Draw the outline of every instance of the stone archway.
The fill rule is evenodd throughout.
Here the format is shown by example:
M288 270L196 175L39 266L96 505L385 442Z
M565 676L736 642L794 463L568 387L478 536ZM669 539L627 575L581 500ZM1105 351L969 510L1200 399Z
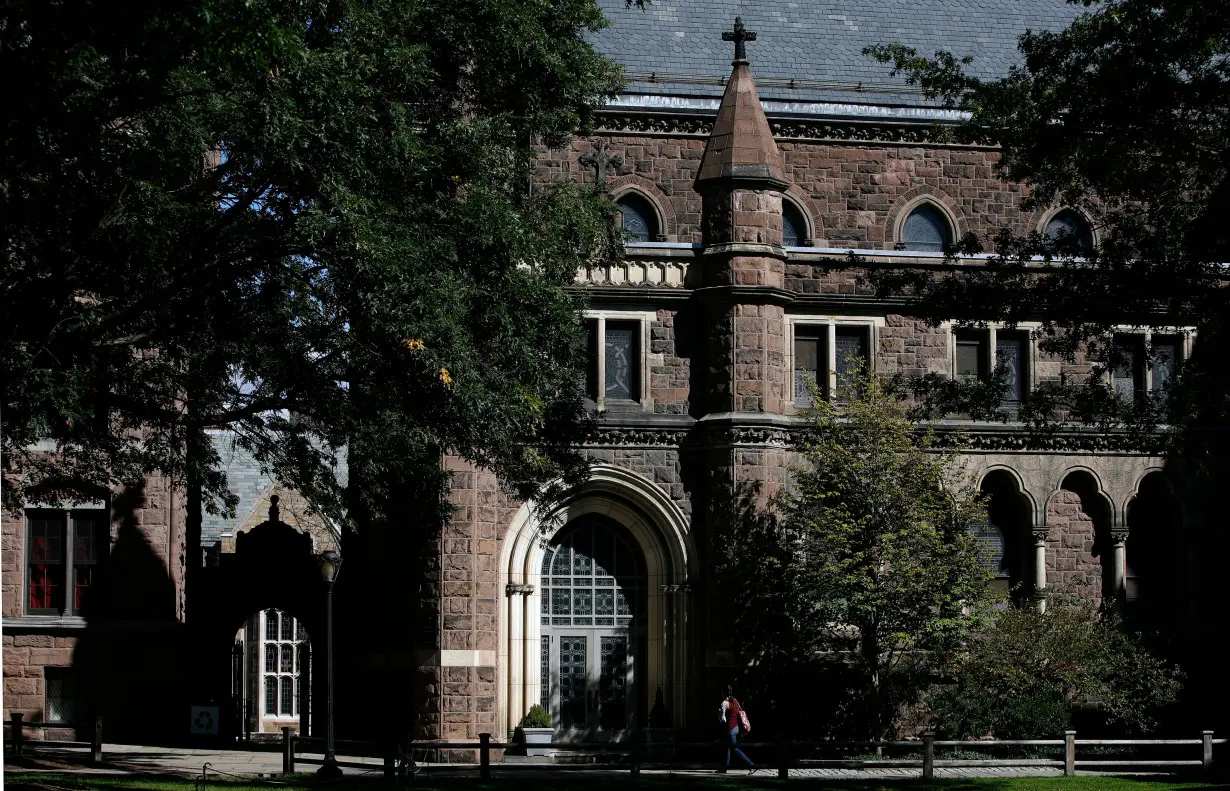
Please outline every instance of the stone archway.
M505 596L499 619L498 698L498 723L511 733L530 706L542 700L542 615L544 608L540 579L543 560L554 539L564 529L589 516L608 521L625 534L644 560L644 635L636 677L635 724L645 725L660 690L665 711L654 714L660 725L679 725L686 707L685 682L688 581L695 558L691 550L687 518L665 494L640 476L616 467L601 465L591 468L591 478L548 507L528 502L519 510L503 543L500 560L501 582Z
M240 533L235 539L233 552L220 553L217 564L202 569L198 609L189 612L189 624L192 634L195 698L220 706L224 740L238 735L234 728L244 713L232 710L232 656L235 634L254 613L272 609L291 614L306 630L314 648L325 635L323 583L316 560L313 538L279 519L278 496L272 496L268 520ZM310 691L303 695L312 701L310 710L304 711L313 728L323 720L324 673L312 673ZM325 655L323 650L312 651L318 657Z

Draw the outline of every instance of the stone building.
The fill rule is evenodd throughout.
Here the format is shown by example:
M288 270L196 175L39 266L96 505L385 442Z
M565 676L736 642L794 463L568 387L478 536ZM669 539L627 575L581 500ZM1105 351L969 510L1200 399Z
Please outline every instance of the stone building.
M644 12L605 1L612 27L595 35L596 46L625 66L626 89L601 111L593 134L539 154L538 181L602 182L618 203L630 238L623 263L577 272L578 287L589 290L590 396L601 417L588 481L556 502L518 503L489 472L448 457L455 517L428 543L406 523L368 526L339 544L346 562L337 584L337 717L341 736L471 739L484 732L507 736L535 702L548 708L561 738L623 738L635 727L705 728L719 688L737 673L737 660L712 577L712 530L726 490L759 484L767 495L789 482L788 436L808 401L808 377L830 395L846 360L857 355L875 372L984 378L1001 361L1015 375L1010 400L1026 399L1037 383L1090 370L1039 352L1029 324L973 330L929 326L867 290L844 262L853 249L873 265L927 266L964 233L1067 231L1096 244L1097 229L1071 207L1023 210L1024 189L994 177L995 147L940 142L933 129L956 120L860 53L866 45L890 41L972 55L981 74L1002 74L1014 60L1017 34L1066 25L1077 11L1058 0L843 5L812 0L784 7L690 0L652 3ZM163 738L187 737L189 704L219 704L232 735L252 700L264 706L268 689L246 680L265 672L232 664L237 629L255 639L272 608L298 620L319 658L323 599L311 556L340 543L336 529L307 514L290 491L272 514L274 486L240 455L227 467L241 504L235 520L188 519L190 499L158 486L101 503L3 516L5 708L49 723L71 711L116 707L111 696L154 666L157 683L181 692L150 701ZM1116 436L1078 430L1032 440L1018 425L951 420L936 426L992 499L986 539L997 548L999 584L1033 596L1057 585L1090 599L1114 598L1160 627L1184 657L1203 657L1218 629L1211 560L1224 545L1212 513L1163 459L1129 451ZM1137 363L1113 376L1126 399L1159 387L1195 346L1190 327L1154 334L1123 326ZM81 579L108 581L108 617L92 620L76 611ZM288 712L318 721L319 673L297 684ZM1219 701L1225 686L1211 670L1189 665L1198 700ZM109 534L112 551L92 578L88 560ZM1170 356L1146 366L1148 344Z

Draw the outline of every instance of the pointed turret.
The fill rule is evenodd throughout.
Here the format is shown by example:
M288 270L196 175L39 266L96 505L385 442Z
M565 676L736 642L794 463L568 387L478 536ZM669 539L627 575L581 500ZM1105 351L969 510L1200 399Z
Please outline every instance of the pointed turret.
M723 32L723 38L736 43L736 52L731 75L728 81L713 129L706 146L696 180L696 189L701 190L719 181L730 185L786 188L786 183L781 157L761 105L746 55L745 42L756 38L755 32L746 30L741 19L737 16L734 31Z

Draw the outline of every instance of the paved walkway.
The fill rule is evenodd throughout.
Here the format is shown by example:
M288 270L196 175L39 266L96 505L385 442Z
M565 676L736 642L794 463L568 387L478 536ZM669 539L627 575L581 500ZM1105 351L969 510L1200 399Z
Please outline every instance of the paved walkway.
M282 773L282 753L274 750L233 750L122 745L104 745L104 766L89 767L89 750L82 748L34 748L15 762L6 753L5 772L65 772L99 774L174 774L198 777L207 763L210 775L228 775L251 778L274 778ZM917 778L921 771L915 768L794 768L790 776L836 779L900 779ZM1059 769L1007 766L976 768L936 767L936 776L954 778L985 777L1060 776ZM521 759L491 766L494 774L515 773L520 777L526 773L558 775L562 773L581 775L598 771L623 774L627 769L580 769L576 766L547 764ZM344 773L349 776L380 775L384 770L382 758L342 758L349 763L360 763L362 767L343 767ZM478 773L477 765L433 764L424 769L430 773ZM673 774L711 774L713 769L674 769ZM315 772L318 765L300 762L295 769L305 773ZM758 772L757 777L776 777L776 770L769 769ZM666 774L667 770L647 769L645 774ZM746 770L731 770L731 776L745 776Z

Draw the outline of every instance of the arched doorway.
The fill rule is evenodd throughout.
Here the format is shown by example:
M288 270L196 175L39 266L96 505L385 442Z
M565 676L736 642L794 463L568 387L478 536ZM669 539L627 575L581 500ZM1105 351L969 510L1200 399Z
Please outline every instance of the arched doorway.
M541 564L540 702L550 713L559 737L567 739L617 739L636 726L639 692L636 673L645 649L646 574L644 560L634 541L616 522L598 515L587 515L566 526L549 542Z
M543 704L558 717L560 650L558 641L541 639L585 636L585 694L601 695L603 637L607 637L608 694L617 694L609 680L618 677L618 656L629 657L626 723L666 728L683 726L688 700L689 579L695 559L687 517L663 490L639 475L617 467L599 464L591 466L589 479L549 506L526 502L516 514L501 545L500 581L505 598L498 614L497 720L511 737L532 704ZM606 614L567 615L568 623L551 622L551 589L566 590L542 569L553 569L561 547L571 541L585 542L585 531L615 537L608 550L590 548L584 555L592 561L604 552L615 555L615 570L598 562L597 567L619 574L581 575L581 581L592 580L589 594L616 589L606 578L615 578L627 604L627 649L621 655L619 624L579 624L573 618L606 618ZM595 727L587 712L585 729L560 730L560 739L587 732L594 738L619 738L630 731L601 727L604 715L608 722L619 719L616 705L594 710ZM571 577L567 589L573 598L587 588ZM566 658L565 667L577 667L583 663L576 650ZM630 575L620 563L620 553L633 557ZM581 720L570 713L569 723Z

